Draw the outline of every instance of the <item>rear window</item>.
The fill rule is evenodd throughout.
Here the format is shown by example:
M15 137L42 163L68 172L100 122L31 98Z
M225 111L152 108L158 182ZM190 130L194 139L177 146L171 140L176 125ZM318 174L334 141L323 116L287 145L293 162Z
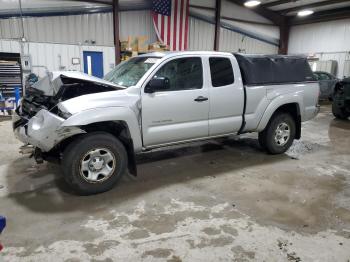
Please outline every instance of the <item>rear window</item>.
M226 58L218 57L210 57L209 60L211 75L212 87L217 87L229 85L233 83L234 81L234 76L232 66L230 59Z

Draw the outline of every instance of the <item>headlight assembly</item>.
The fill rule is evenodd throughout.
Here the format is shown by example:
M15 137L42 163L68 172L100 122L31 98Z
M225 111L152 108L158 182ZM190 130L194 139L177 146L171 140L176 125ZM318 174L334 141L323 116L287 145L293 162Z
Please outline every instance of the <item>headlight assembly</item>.
M57 115L62 118L67 119L71 116L72 116L72 114L68 112L63 111L59 108L58 107L58 111Z

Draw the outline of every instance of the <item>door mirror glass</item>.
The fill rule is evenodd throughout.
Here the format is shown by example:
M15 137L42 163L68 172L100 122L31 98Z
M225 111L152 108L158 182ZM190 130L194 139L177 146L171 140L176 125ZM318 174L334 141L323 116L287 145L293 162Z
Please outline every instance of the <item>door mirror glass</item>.
M164 91L169 89L170 87L170 82L168 78L166 77L159 77L151 79L145 88L145 93L151 93L159 91Z

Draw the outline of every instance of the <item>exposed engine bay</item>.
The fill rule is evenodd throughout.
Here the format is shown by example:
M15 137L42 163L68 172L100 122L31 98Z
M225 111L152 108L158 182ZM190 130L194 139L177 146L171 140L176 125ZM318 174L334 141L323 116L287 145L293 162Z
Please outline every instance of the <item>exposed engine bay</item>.
M76 97L89 94L112 91L118 90L118 87L107 84L103 80L99 82L92 82L91 79L72 78L62 74L60 76L52 81L47 81L48 76L40 81L31 88L28 88L25 95L22 100L21 112L17 112L21 116L30 118L37 114L40 110L45 109L61 117L65 118L58 109L57 104L66 100ZM50 85L54 87L50 90L47 90L47 86L51 86Z

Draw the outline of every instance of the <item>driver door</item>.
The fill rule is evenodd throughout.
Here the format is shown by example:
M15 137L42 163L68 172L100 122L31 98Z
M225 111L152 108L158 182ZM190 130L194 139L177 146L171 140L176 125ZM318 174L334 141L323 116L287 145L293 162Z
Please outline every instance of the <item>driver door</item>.
M146 93L142 90L142 119L143 141L145 147L150 147L165 144L169 144L199 138L208 137L209 94L203 72L202 58L199 56L195 57L190 57L176 58L165 61L151 78L164 77L169 80L169 86L167 90L156 91L152 93Z

